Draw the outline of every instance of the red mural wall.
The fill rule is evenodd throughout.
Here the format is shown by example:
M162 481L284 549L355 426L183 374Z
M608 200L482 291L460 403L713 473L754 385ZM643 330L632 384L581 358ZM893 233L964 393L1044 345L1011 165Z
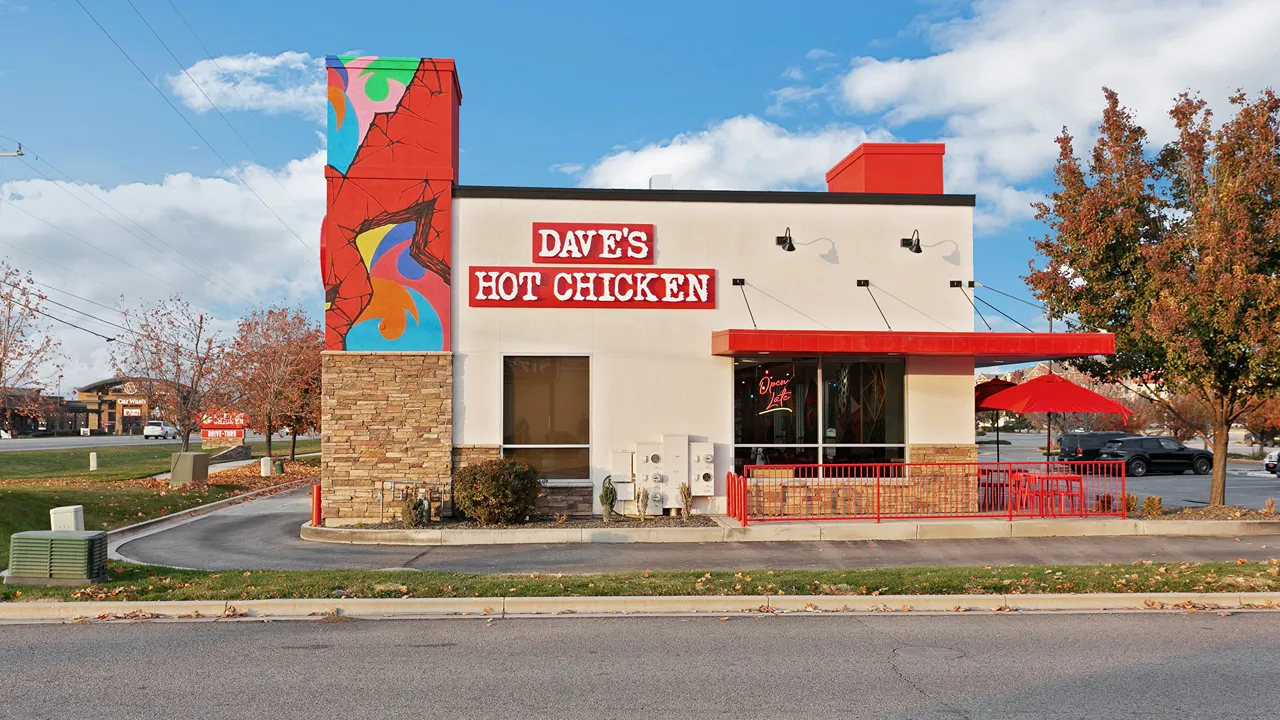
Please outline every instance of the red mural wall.
M461 95L453 60L358 57L332 57L327 60L329 113L326 216L322 227L321 262L325 293L327 350L449 350L452 187L458 179L458 111Z

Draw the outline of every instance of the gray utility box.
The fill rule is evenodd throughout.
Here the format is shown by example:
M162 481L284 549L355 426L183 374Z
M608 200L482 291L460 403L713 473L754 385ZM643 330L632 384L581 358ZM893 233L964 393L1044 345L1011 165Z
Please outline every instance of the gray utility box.
M174 454L172 458L172 469L169 487L203 486L207 484L208 474L208 453L187 452Z
M91 582L103 582L107 580L107 534L102 531L26 531L11 535L9 573L3 581L7 584L71 585Z

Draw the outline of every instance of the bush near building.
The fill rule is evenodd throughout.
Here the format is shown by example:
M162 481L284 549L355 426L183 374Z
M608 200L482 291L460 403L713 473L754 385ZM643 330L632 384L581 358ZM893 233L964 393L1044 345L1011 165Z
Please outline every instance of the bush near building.
M525 461L506 458L487 461L464 468L454 477L453 487L455 507L467 517L483 525L501 525L522 522L531 514L540 491L537 471Z

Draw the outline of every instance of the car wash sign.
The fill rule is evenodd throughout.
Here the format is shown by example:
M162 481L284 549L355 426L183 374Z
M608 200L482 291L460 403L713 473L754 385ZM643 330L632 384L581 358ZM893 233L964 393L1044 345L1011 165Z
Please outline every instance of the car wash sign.
M714 309L716 305L716 273L714 269L676 268L655 268L654 225L648 224L591 223L533 223L531 260L542 267L472 266L469 270L469 304L473 307L619 308L675 309ZM568 265L573 267L556 268L549 265Z

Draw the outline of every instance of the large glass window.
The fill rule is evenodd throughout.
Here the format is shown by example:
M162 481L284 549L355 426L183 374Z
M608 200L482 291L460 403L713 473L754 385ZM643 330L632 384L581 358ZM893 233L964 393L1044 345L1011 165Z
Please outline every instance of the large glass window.
M819 462L830 463L901 462L905 452L905 362L901 359L780 358L776 359L735 359L735 465L738 471L747 464L802 464Z
M544 480L589 480L590 418L589 357L573 357L513 356L504 358L503 403L503 456L524 459L536 468Z

